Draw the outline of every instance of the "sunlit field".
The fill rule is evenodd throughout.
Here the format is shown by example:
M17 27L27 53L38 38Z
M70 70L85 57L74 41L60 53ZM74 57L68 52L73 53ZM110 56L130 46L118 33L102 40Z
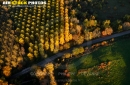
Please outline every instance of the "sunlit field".
M74 60L71 62L73 63L68 66L70 70L71 79L72 79L71 85L90 85L129 85L128 81L130 80L130 72L129 74L130 69L129 65L130 65L129 59L130 59L129 55L130 49L129 51L130 41L129 39L125 39L114 43L113 45L106 47L102 47L98 50L90 54L80 58ZM77 74L75 75L71 74L74 72ZM78 79L79 80L75 82L74 79Z

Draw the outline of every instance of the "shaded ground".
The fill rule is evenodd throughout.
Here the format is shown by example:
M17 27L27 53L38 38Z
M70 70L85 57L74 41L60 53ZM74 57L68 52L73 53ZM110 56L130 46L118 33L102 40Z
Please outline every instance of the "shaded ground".
M100 5L97 5L99 6L94 8L97 14L98 14L98 18L101 19L113 19L111 20L116 19L120 19L121 18L126 14L130 14L129 7L130 9L130 1L128 0L99 0L100 1L104 1L104 4ZM93 1L97 1L98 0L93 0Z

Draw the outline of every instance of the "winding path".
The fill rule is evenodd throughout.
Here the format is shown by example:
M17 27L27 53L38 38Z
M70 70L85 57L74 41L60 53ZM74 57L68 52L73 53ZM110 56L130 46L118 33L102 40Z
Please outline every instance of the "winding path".
M118 33L108 36L99 38L89 41L86 42L78 46L72 47L69 49L62 52L60 52L50 57L49 57L42 61L36 64L39 66L44 67L44 65L48 63L53 61L55 59L59 57L64 56L62 55L68 52L71 52L73 49L74 48L82 46L84 47L85 46L89 46L96 43L106 40L113 38L119 37L125 35L130 34L130 30L126 31ZM11 78L15 78L22 75L27 73L31 71L31 67L29 67L25 69L20 72L15 74L16 75L11 76Z

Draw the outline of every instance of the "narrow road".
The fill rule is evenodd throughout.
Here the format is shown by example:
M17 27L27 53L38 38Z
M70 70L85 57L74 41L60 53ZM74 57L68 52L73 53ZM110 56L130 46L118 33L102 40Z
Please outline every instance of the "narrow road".
M78 46L74 47L71 48L62 52L60 52L50 57L49 57L42 61L36 64L39 66L44 67L45 65L46 64L53 61L55 59L59 57L64 56L62 55L68 52L71 52L73 49L74 48L82 46L84 47L85 46L89 46L96 43L101 42L105 40L107 40L113 38L119 37L125 35L130 34L130 30L126 31L118 33L108 36L95 39L94 40L88 41ZM25 69L20 72L15 74L16 75L11 76L11 78L14 78L22 75L27 73L31 71L31 67L29 67Z

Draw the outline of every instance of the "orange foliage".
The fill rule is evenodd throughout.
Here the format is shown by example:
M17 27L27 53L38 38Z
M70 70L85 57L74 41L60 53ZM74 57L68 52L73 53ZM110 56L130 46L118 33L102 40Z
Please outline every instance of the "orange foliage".
M70 77L70 73L67 73L66 76L69 77Z
M102 35L105 36L107 35L106 31L102 31Z

